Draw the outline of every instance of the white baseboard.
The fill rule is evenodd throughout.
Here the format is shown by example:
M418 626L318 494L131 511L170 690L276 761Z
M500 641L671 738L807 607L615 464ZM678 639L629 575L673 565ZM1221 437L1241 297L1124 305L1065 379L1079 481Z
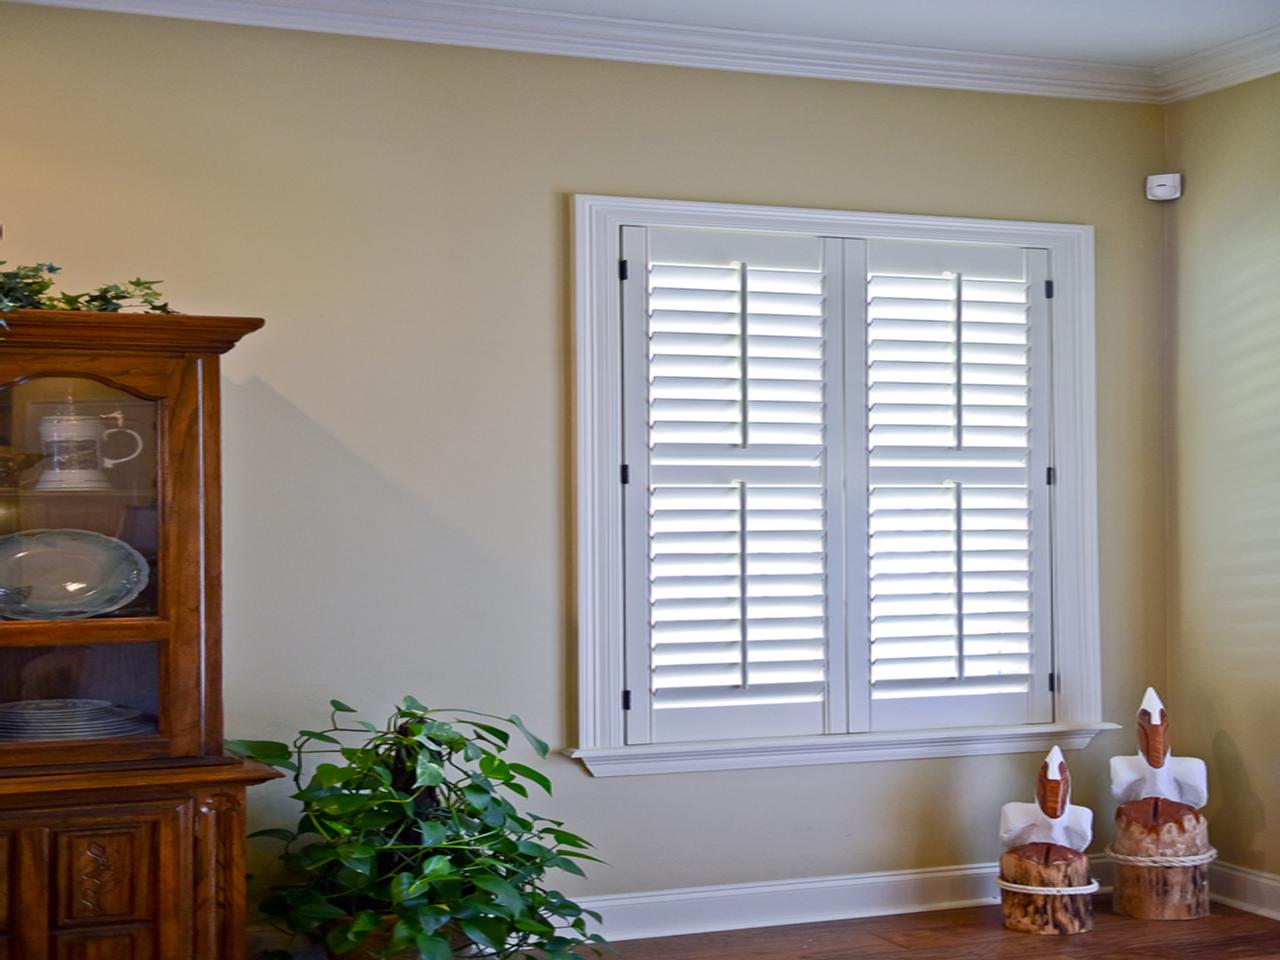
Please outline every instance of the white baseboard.
M997 903L996 863L982 863L969 865L674 889L641 893L577 898L579 903L602 914L604 921L599 930L611 941L824 921Z
M998 904L995 862L960 866L685 888L615 895L574 897L576 902L603 915L603 923L592 928L614 941L795 924L982 905ZM279 935L266 926L251 928L251 942L258 950L282 945Z
M604 921L597 931L615 941L847 919L994 904L998 902L995 862L957 866L686 888L606 896L578 897L579 904L602 913ZM1212 900L1280 921L1280 876L1217 862L1211 868ZM1100 881L1102 893L1110 890L1114 866L1104 854L1091 856L1091 874ZM252 939L259 949L281 944L270 928L251 929Z
M1280 876L1224 863L1215 863L1210 870L1211 899L1233 907L1262 915L1280 921Z
M604 920L598 931L614 941L836 920L994 904L998 902L995 862L957 866L675 889L629 894L577 898L579 903L602 914ZM1214 864L1210 873L1214 901L1280 920L1280 877L1227 864ZM1091 856L1091 871L1104 893L1110 890L1114 866L1104 854Z

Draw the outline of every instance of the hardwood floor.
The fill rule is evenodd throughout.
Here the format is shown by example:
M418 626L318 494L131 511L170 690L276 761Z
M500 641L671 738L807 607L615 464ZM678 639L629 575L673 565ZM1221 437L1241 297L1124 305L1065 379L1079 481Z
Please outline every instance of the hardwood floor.
M1139 921L1111 914L1109 895L1095 902L1095 928L1093 932L1069 937L1022 934L1003 930L999 906L982 907L875 918L623 942L615 946L619 960L1006 960L1244 960L1280 957L1280 923L1214 903L1211 917L1193 921Z

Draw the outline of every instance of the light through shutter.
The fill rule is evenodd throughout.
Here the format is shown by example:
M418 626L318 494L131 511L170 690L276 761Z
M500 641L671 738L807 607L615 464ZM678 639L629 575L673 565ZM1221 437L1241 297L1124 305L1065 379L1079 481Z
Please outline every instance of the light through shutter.
M628 718L633 741L663 741L826 732L829 679L827 429L828 349L822 240L675 230L648 230L644 273L643 390L647 420L643 438L628 436L628 448L647 466L644 489L644 543L628 542L628 561L644 565L643 598L629 597L628 629L644 630L648 649L629 648L646 663L628 663L628 677L644 681L648 712Z
M1037 371L1047 371L1047 332L1039 281L1044 275L1044 253L1012 247L912 241L871 241L868 245L866 331L869 564L869 642L872 730L1048 719L1049 699L1035 681L1048 671L1048 523L1044 438L1033 427L1048 423L1048 391Z

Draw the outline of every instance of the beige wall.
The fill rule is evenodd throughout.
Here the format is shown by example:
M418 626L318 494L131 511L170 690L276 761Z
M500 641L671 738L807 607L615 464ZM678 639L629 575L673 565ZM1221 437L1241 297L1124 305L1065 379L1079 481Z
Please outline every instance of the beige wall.
M521 714L560 745L570 742L573 601L570 584L570 410L569 195L579 192L1085 223L1097 225L1103 638L1107 716L1129 718L1145 683L1164 680L1165 501L1158 481L1166 454L1162 337L1162 209L1141 197L1142 177L1164 163L1161 108L698 71L253 29L0 4L7 114L0 170L5 260L64 262L72 287L134 275L159 276L181 310L267 316L269 325L230 356L225 369L227 704L232 735L273 737L318 720L318 706L334 695L374 711L401 695ZM555 812L596 841L610 864L566 890L612 892L993 860L998 804L1028 795L1038 757L1024 755L595 780L567 759L554 760ZM1104 758L1132 744L1128 732L1105 735L1073 762L1079 800L1105 809ZM284 809L279 790L257 797L257 819Z
M1170 167L1185 171L1187 195L1174 206L1171 232L1176 283L1176 522L1179 558L1171 585L1172 618L1170 642L1175 751L1206 757L1211 771L1210 813L1215 844L1229 863L1280 873L1280 765L1276 757L1280 679L1280 75L1273 76L1173 106L1169 113Z

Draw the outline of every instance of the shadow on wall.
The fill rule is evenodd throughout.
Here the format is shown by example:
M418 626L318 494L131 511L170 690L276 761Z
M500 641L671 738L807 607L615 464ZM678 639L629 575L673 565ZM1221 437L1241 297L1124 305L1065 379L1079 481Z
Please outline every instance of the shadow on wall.
M1232 865L1257 869L1263 869L1265 856L1256 844L1266 825L1266 806L1262 797L1254 790L1248 759L1238 745L1236 738L1226 731L1213 696L1208 689L1202 687L1189 691L1188 701L1200 704L1194 725L1209 736L1197 738L1196 743L1203 746L1210 776L1209 801L1206 807L1212 842ZM1176 730L1174 731L1175 752L1193 756L1196 750L1189 746L1179 750Z
M1264 854L1255 844L1266 823L1265 803L1252 787L1248 766L1233 737L1220 728L1213 736L1210 765L1216 797L1211 793L1212 814L1210 818L1211 838L1216 833L1218 846L1231 850L1231 862L1237 866L1260 869L1264 866Z
M491 535L469 533L464 519L437 509L447 494L424 475L421 496L413 495L258 378L239 384L224 379L225 545L226 694L232 735L276 738L315 721L330 697L345 698L377 719L391 699L412 693L425 701L510 710L526 706L511 703L508 691L484 675L485 663L517 672L547 652L534 643L512 644L513 621L519 621L528 586L513 578L519 562ZM409 433L403 440L410 445L423 442ZM448 470L455 479L461 471L452 463ZM411 421L412 412L395 413Z
M379 723L393 700L410 693L431 704L524 712L529 705L513 701L513 684L546 668L546 645L511 642L529 600L526 587L511 576L520 560L500 550L501 542L468 533L463 519L442 513L429 500L445 496L426 474L420 498L402 487L259 378L237 383L224 379L224 655L228 737L289 740L298 728L322 726L332 696L348 701ZM297 817L287 778L250 792L250 830L288 823ZM250 844L251 901L276 877L278 844L255 840ZM422 442L409 433L406 443Z

